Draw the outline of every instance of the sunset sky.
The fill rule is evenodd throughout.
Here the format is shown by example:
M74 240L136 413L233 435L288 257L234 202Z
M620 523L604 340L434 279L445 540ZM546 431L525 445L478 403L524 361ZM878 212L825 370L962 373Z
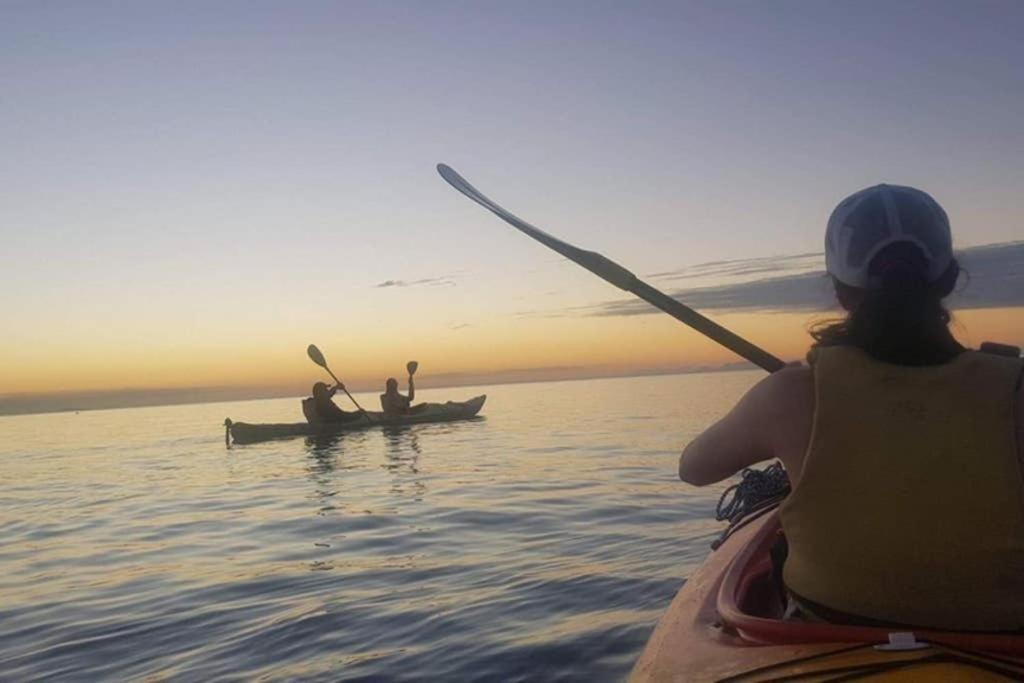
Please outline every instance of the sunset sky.
M957 300L957 333L964 341L1024 343L1024 245L1024 94L1024 3L1016 2L332 2L8 2L0 3L0 306L0 413L13 394L229 387L252 393L303 391L322 374L305 357L306 344L318 343L339 376L356 389L373 389L415 357L425 385L681 369L730 363L738 359L662 314L644 315L617 290L514 231L449 188L433 170L443 160L511 211L570 242L605 254L778 355L798 359L807 348L807 322L822 317L828 294L820 257L827 214L844 195L882 181L925 188L946 208L972 277Z

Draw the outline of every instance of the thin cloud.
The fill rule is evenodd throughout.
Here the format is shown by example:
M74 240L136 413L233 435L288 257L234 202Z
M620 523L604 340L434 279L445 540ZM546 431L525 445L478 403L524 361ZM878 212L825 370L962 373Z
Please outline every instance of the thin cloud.
M736 277L760 274L759 278L706 287L686 288L667 291L669 295L696 309L709 311L822 312L836 307L830 278L820 268L821 254L800 254L790 256L713 262L650 276L670 279L703 276ZM968 248L960 251L958 257L965 272L956 290L948 302L951 308L959 310L1024 306L1024 241ZM659 312L647 303L634 299L621 299L588 306L581 306L552 310L535 310L518 312L519 317L610 317L645 315ZM819 266L810 272L791 272L803 269L816 262Z
M669 280L692 279L710 277L744 277L754 275L789 273L797 271L818 270L822 268L823 256L819 253L806 253L802 254L762 257L747 259L714 261L685 267L677 270L648 274L646 278L658 280Z
M669 291L669 295L695 309L714 311L820 311L829 308L834 298L829 280L824 273L820 272L761 279L740 283L710 287ZM619 300L592 307L589 316L625 316L650 314L658 311L646 303L638 300Z
M532 309L516 311L512 314L517 318L524 319L556 319L568 317L583 317L594 315L594 311L600 306L604 306L606 304L601 304L596 306L580 306L568 307L557 309Z
M1024 306L1024 242L1016 242L976 247L961 251L959 260L966 273L962 284L952 298L951 305L955 308L988 308Z
M402 288L420 286L453 286L457 283L451 276L441 276L439 277L425 278L411 281L390 279L375 285L374 288L391 288L395 287Z

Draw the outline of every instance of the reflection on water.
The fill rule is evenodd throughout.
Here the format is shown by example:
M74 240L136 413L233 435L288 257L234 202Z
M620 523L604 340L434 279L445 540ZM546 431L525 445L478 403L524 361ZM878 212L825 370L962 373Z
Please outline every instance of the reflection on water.
M418 473L415 466L418 458L422 452L419 442L417 430L409 426L406 427L390 427L382 431L387 444L386 454L388 461L384 466L391 470L407 468L409 473Z
M467 680L567 677L585 679L622 677L683 577L702 559L718 526L710 519L718 491L696 491L674 480L678 449L758 377L754 372L488 387L486 419L471 422L413 425L225 449L220 424L224 417L271 423L295 412L294 400L88 412L79 415L2 418L0 517L0 679L177 677L196 680L221 677L334 680L347 677L398 677ZM457 390L423 392L427 401L461 397Z

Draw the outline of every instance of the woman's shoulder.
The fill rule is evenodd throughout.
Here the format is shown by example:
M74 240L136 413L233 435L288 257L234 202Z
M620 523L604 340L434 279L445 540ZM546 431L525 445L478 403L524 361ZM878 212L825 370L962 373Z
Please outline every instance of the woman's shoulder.
M809 392L813 392L814 376L812 367L802 364L791 364L771 374L759 382L757 386L766 398L784 399Z
M813 414L814 404L814 377L812 369L805 365L793 364L775 372L764 378L752 387L741 403L753 419L771 424L781 421L788 423L801 416Z

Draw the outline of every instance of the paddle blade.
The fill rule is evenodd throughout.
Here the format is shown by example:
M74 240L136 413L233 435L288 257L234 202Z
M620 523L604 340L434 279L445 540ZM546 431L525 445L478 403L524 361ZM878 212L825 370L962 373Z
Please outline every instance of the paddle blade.
M326 369L327 367L326 361L323 355L315 345L310 344L307 349L307 353L310 359L316 364Z
M559 239L514 215L484 195L447 164L439 163L436 170L445 181L462 194L493 213L510 225L623 290L631 291L637 280L634 274L618 264L598 253L582 249Z
M410 376L414 374L418 368L418 361L409 361L407 364L407 371Z

